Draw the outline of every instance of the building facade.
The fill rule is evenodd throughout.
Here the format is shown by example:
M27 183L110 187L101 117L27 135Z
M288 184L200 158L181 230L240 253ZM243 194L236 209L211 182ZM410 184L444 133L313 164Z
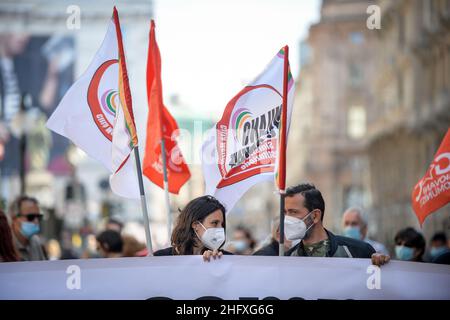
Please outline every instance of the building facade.
M347 207L356 205L364 208L367 214L370 236L387 244L392 250L395 232L409 226L420 228L411 206L411 193L418 180L423 176L449 127L450 122L449 83L450 75L449 52L450 27L449 20L450 1L443 0L417 1L349 1L323 0L320 22L311 27L308 38L302 43L302 59L288 149L288 178L290 185L299 181L312 181L322 190L326 203L325 226L339 233L342 213ZM450 235L450 208L447 206L427 218L422 230L427 241L436 231L445 231ZM381 21L380 29L369 29L366 24L369 15L366 10L372 4L378 5Z
M288 150L288 183L292 185L304 181L313 182L322 192L326 201L325 223L326 227L336 232L340 232L340 221L343 211L350 206L370 206L368 159L366 149L366 116L373 100L373 91L366 84L374 71L374 65L366 62L373 59L373 34L366 27L368 1L323 1L320 21L311 27L308 38L301 44L301 66L290 132Z
M379 1L382 18L382 28L376 31L376 72L370 82L374 86L376 100L368 115L368 152L370 161L372 204L372 210L378 221L380 237L387 242L392 242L396 231L407 226L420 227L411 205L411 193L416 183L424 174L450 125L450 1L441 0L417 1ZM435 231L446 231L450 236L450 209L448 205L426 219L422 230L427 241Z

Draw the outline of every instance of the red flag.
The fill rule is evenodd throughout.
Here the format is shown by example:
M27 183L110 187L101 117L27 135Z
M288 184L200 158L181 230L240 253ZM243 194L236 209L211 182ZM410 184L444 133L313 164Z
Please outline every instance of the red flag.
M178 194L179 190L190 177L190 172L188 167L177 144L176 139L178 136L178 125L163 103L161 76L161 59L159 49L155 37L155 25L152 19L149 40L147 67L147 94L149 109L147 124L147 135L143 167L143 172L146 177L161 188L163 188L164 179L163 174L163 168L161 152L161 140L164 139L165 147L168 182L168 190L172 193Z
M412 206L418 218L421 225L422 225L426 217L430 214L444 206L450 202L450 130L449 128L432 162L424 176L415 186L412 193Z

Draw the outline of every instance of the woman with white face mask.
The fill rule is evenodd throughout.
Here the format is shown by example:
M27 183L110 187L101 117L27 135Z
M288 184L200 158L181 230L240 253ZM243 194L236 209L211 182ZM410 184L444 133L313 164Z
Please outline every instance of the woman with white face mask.
M172 233L171 241L172 247L171 247L154 252L154 256L180 255L203 255L205 260L209 261L210 256L219 257L223 254L231 254L220 249L225 242L225 208L218 200L211 196L202 196L190 201L180 213Z

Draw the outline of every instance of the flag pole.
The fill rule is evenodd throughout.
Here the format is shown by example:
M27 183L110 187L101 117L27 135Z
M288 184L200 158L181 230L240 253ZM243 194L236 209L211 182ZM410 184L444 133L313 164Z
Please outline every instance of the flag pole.
M140 161L139 151L137 146L135 146L134 149L138 180L139 181L140 197L144 221L144 226L146 237L146 241L148 253L148 257L149 256L153 255L153 250L152 245L151 234L148 215L147 206L144 187L143 182L141 166Z
M117 39L119 59L120 66L122 69L123 90L124 98L126 103L123 110L127 112L135 130L134 116L133 115L131 94L128 81L127 68L126 69L125 56L122 40L122 36L119 19L118 12L114 5L113 12L113 17L116 28ZM144 228L145 230L148 255L153 255L151 236L148 214L142 175L142 171L140 161L139 152L137 144L137 133L134 131L134 138L132 135L132 142L134 145L134 149L137 173L140 192L141 205L142 207L144 222ZM121 82L119 79L119 87Z
M163 182L165 197L165 204L168 220L168 227L167 225L168 232L169 246L170 244L171 239L171 235L172 229L171 231L172 223L172 217L170 209L170 205L169 194L168 185L167 164L166 157L165 144L165 140L163 137L161 140L161 153L162 157L163 173Z
M279 256L284 256L284 220L285 196L285 192L284 190L280 190L280 224L279 228L280 232L279 253Z
M279 252L279 256L284 256L284 227L285 205L285 199L286 163L286 149L287 127L287 112L288 78L289 66L288 62L289 48L287 45L284 48L284 59L283 82L283 96L281 117L280 138L280 144L279 179L280 207L280 231Z

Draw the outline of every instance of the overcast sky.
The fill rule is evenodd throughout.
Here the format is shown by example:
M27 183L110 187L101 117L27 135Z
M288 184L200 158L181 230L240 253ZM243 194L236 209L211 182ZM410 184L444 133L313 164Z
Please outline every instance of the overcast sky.
M162 57L162 72L165 100L170 110L170 101L166 98L176 93L182 102L193 108L212 111L215 118L220 116L227 102L245 85L260 73L281 47L288 43L290 50L290 61L293 74L297 79L299 66L299 42L306 37L309 25L319 19L320 0L236 0L156 0L154 4L156 27L156 34Z

